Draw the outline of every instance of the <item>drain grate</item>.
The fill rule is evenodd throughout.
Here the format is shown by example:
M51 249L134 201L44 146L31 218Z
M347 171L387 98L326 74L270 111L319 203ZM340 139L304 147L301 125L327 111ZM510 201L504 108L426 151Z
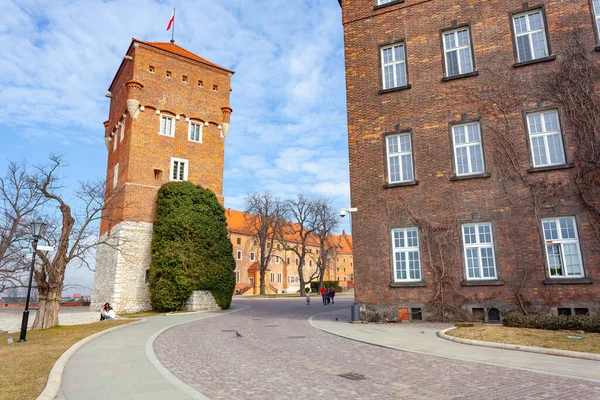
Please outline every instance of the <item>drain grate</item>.
M307 337L304 336L289 336L288 339L303 339Z
M236 330L222 330L222 332L236 332Z
M350 380L362 380L367 379L364 375L357 373L353 372L349 372L349 373L340 374L337 376Z

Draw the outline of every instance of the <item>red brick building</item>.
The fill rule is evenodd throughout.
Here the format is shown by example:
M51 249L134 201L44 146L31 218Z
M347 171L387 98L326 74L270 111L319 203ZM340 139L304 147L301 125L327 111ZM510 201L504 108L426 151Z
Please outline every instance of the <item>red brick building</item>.
M455 0L341 0L345 41L350 169L352 206L358 208L353 221L356 302L368 313L385 309L387 319L497 319L511 311L566 314L598 313L600 258L598 235L598 191L593 182L583 189L576 183L586 162L586 146L581 141L581 111L559 95L575 86L595 88L597 81L568 86L559 84L569 71L598 67L600 0Z
M147 42L133 39L109 88L110 107L109 118L105 123L105 142L108 152L106 187L106 208L103 212L100 231L101 238L108 238L109 245L98 246L92 308L97 308L106 301L119 311L134 311L150 308L147 284L153 221L155 214L157 192L162 185L170 181L189 181L212 190L223 204L222 193L225 137L229 129L231 109L229 105L231 71L202 58L173 43Z

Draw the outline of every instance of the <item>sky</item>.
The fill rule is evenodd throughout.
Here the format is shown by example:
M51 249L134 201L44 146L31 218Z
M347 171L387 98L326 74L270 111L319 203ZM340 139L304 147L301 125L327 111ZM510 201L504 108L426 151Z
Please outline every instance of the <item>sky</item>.
M225 143L224 197L226 207L244 210L244 196L255 191L268 191L283 198L299 194L330 197L337 208L350 207L343 39L340 7L336 0L180 0L173 2L145 0L45 0L0 0L0 144L0 176L6 172L7 160L25 161L31 165L45 162L51 153L62 154L69 165L64 171L66 190L81 181L105 177L107 161L103 122L108 117L109 99L104 96L133 37L148 41L169 41L170 33L165 30L172 11L176 6L175 39L177 44L217 64L236 71L232 78L231 106L233 110L230 130ZM72 279L91 286L89 273L75 274ZM341 221L340 229L350 230L348 218Z

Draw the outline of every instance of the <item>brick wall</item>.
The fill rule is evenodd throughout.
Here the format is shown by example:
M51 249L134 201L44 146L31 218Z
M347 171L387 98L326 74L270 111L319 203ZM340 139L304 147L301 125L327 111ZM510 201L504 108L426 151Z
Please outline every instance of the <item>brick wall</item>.
M456 256L459 264L455 274L448 282L460 293L454 300L470 307L492 304L499 307L516 304L516 298L525 268L531 269L522 290L529 300L554 307L581 305L592 307L599 294L600 258L587 211L581 206L568 204L576 188L571 183L575 170L565 169L535 173L535 179L564 183L564 204L541 211L549 215L573 215L577 218L586 277L586 284L548 284L540 222L529 203L530 196L517 183L509 182L507 195L492 161L494 150L486 140L486 115L480 115L481 106L464 95L469 90L494 90L501 83L493 81L498 74L513 74L521 80L541 75L556 69L571 31L578 29L583 35L593 57L598 60L593 21L588 0L553 0L529 2L529 7L543 5L546 13L551 51L557 59L515 68L510 14L523 8L522 0L463 0L450 2L439 0L409 0L375 8L375 0L343 0L342 4L345 41L350 172L352 205L360 210L353 215L356 298L359 303L401 306L426 306L436 290L433 274L425 256L421 253L424 287L390 287L392 266L390 229L412 225L398 198L404 198L416 214L440 225L454 227L460 232L460 222L479 221L491 222L494 235L498 278L504 283L498 286L462 286L464 264L459 242ZM449 124L459 122L464 118L483 120L483 142L489 178L453 180L453 156ZM477 75L445 82L440 30L463 24L470 24ZM384 135L397 130L411 130L412 138L416 185L384 188L387 182ZM406 43L409 89L381 93L380 46L399 41ZM526 164L529 156L527 133L522 112L553 105L528 101L512 111L509 117L515 128L517 157ZM575 149L569 145L570 127L563 119L562 129L565 136L567 154Z

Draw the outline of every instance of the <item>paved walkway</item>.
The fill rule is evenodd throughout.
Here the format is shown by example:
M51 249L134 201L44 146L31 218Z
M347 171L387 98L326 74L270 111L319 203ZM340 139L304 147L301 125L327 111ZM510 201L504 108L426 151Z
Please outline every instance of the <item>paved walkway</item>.
M551 399L566 398L596 400L600 398L600 362L470 346L442 340L434 334L446 324L415 324L411 326L348 323L352 299L337 299L336 304L325 307L317 301L307 307L302 299L260 299L244 300L235 298L232 312L211 312L149 318L146 322L109 333L85 345L71 358L65 370L59 399L229 399L286 399L311 398L360 399ZM342 338L337 334L380 345L376 346ZM574 379L575 374L584 379Z
M500 349L462 344L439 338L436 333L443 328L453 325L418 323L410 325L386 324L349 324L349 310L344 310L318 315L311 319L311 324L315 327L342 337L405 351L459 360L532 371L547 374L572 378L587 379L600 384L600 362L596 361Z
M145 322L111 332L88 343L78 350L68 362L64 372L58 399L104 400L109 399L167 399L171 400L188 399L205 399L205 397L182 384L160 365L149 348L154 338L164 330L174 325L219 316L228 312L204 312L200 313L162 316L148 318ZM243 306L234 306L231 311L243 309Z

